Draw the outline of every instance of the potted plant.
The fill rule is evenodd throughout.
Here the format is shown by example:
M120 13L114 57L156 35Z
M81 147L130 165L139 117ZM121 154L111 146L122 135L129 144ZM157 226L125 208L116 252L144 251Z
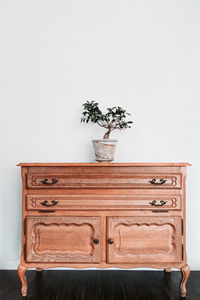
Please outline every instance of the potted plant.
M120 129L118 130L126 129L131 127L132 121L127 121L126 119L130 114L125 110L119 106L117 107L107 108L107 113L103 114L99 107L99 103L92 101L88 101L83 104L83 111L82 115L81 122L86 123L95 123L107 130L102 139L98 139L92 140L96 159L96 161L103 162L109 162L114 160L114 154L116 146L117 140L109 139L110 134L113 130Z

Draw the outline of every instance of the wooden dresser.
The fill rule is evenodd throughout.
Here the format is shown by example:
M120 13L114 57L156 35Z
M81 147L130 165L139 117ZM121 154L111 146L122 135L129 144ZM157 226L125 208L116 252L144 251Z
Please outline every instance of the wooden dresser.
M25 273L28 268L36 268L38 272L45 268L61 267L84 268L92 267L103 268L115 267L124 268L130 268L147 267L163 269L169 273L173 267L182 270L182 279L180 285L181 296L186 296L186 283L191 269L187 266L186 247L185 191L186 169L189 163L20 163L22 170L22 244L21 261L18 268L18 273L22 283L22 295L27 296L27 283Z

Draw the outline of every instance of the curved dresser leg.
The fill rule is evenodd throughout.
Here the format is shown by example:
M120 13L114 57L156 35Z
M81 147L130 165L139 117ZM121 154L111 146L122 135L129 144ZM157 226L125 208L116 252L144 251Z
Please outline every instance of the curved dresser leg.
M190 272L190 268L188 264L184 265L181 269L182 275L182 279L180 285L181 298L182 297L186 297L186 285Z
M19 263L18 270L18 274L22 284L21 292L22 296L27 296L27 282L25 273L27 269L24 265L20 264Z
M167 272L167 273L171 272L171 268L167 268L163 270L165 271L163 272Z
M41 272L44 270L41 268L36 268L36 271Z

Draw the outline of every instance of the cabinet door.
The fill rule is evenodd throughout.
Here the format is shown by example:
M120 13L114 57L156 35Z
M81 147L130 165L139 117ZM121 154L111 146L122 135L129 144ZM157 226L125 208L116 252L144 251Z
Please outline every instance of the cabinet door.
M181 217L108 217L108 224L107 232L108 244L107 259L109 263L134 263L175 262L180 262L182 259L182 244L181 221Z
M42 216L40 217L27 217L26 224L26 231L27 235L26 246L26 262L65 262L78 263L91 262L100 263L100 245L99 241L100 237L100 217L56 217Z

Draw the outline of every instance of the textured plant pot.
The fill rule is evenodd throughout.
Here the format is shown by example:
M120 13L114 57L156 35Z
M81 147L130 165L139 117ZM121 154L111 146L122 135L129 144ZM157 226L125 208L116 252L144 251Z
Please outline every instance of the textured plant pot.
M118 140L104 139L95 139L97 140L92 140L95 156L95 160L99 162L110 162L114 160L114 155L116 147L117 141Z

